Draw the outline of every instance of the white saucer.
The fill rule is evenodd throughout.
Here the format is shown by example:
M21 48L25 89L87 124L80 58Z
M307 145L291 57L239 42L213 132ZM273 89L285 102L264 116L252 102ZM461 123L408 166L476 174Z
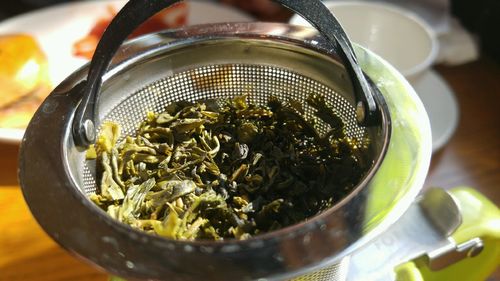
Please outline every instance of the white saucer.
M435 152L444 146L449 140L451 138L457 127L459 118L459 109L457 101L453 92L444 80L434 70L430 70L422 74L418 81L411 83L423 103L429 117L431 125L432 137L432 150Z

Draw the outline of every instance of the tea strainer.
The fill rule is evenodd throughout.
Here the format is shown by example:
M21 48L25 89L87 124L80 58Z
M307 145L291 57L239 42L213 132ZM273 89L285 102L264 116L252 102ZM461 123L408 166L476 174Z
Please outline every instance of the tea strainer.
M159 10L180 1L152 0L130 0L118 14L103 35L91 63L74 73L58 86L37 111L24 136L20 156L20 179L26 199L34 215L47 233L68 250L111 273L133 279L160 280L280 280L294 278L301 280L344 280L348 273L349 255L369 242L400 217L416 196L428 163L427 151L416 150L411 168L400 173L405 182L394 193L381 200L381 206L373 207L372 201L380 166L389 147L392 131L389 110L383 96L369 78L363 74L351 45L339 24L320 1L276 0L309 20L321 35L310 29L282 24L256 23L230 23L194 26L145 36L121 45L135 27ZM302 223L241 241L175 241L147 234L115 221L91 202L86 196L96 191L95 164L85 159L85 148L94 141L100 124L107 119L122 125L124 135L133 135L148 111L160 111L172 101L229 98L246 92L255 103L263 104L271 94L281 99L303 100L312 92L321 93L344 121L348 136L371 142L365 157L371 164L354 190L333 207ZM417 137L428 133L428 122L424 125ZM319 133L328 131L327 124L321 124ZM455 219L447 227L456 227ZM306 105L306 114L313 114Z

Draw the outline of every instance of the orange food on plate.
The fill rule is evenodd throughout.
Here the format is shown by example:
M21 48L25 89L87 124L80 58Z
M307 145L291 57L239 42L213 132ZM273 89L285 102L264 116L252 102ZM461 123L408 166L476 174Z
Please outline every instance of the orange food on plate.
M36 109L50 92L52 88L49 78L47 58L35 38L27 34L9 34L5 35L0 35L0 127L17 128L22 128L26 126L31 118Z
M35 96L27 96L4 108L0 109L0 128L25 128L29 123L34 113L40 105L43 100ZM47 88L44 90L40 88L39 91L41 94L42 92L46 94L50 92L50 88Z
M136 29L129 38L132 38L149 33L159 31L165 29L181 27L187 23L188 5L184 2L175 5L156 14ZM108 6L108 15L102 18L98 19L90 31L87 36L74 43L73 48L73 55L81 57L91 59L97 45L103 33L117 12L112 6Z

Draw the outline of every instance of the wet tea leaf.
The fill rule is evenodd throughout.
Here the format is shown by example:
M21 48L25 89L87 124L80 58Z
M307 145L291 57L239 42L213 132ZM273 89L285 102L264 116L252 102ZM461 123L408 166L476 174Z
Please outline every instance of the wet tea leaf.
M294 100L283 102L274 97L270 98L265 106L249 102L247 94L220 101L211 100L196 103L181 101L170 104L161 113L147 112L145 120L139 127L135 136L127 136L120 141L120 130L117 124L109 122L104 123L94 149L87 152L88 159L96 159L99 185L97 194L90 195L90 199L114 218L144 231L173 239L247 239L253 236L287 226L309 218L330 207L348 193L362 177L368 163L363 159L369 143L345 136L344 123L321 95L311 94L304 104ZM326 133L320 134L318 130L320 124L326 124ZM315 114L312 118L305 118L305 111Z

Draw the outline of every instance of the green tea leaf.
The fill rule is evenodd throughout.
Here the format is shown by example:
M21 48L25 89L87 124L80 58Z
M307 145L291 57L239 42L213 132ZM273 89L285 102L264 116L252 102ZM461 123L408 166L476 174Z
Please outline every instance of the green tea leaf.
M134 185L130 186L124 199L121 207L119 211L118 216L119 220L123 222L127 222L133 219L138 218L144 203L144 200L149 192L155 184L155 178L151 178L139 185Z
M284 103L272 95L264 106L250 102L247 93L227 100L211 100L196 103L184 101L175 102L167 106L163 113L147 112L145 120L141 123L134 136L127 136L120 141L120 129L118 125L108 122L103 123L94 151L88 150L88 159L96 159L99 185L98 193L90 195L90 200L108 213L112 217L137 229L172 239L246 239L302 221L330 207L348 193L362 177L370 163L364 159L371 142L346 136L343 121L329 105L323 95L311 94L303 104L291 99ZM306 117L306 111L315 115Z

